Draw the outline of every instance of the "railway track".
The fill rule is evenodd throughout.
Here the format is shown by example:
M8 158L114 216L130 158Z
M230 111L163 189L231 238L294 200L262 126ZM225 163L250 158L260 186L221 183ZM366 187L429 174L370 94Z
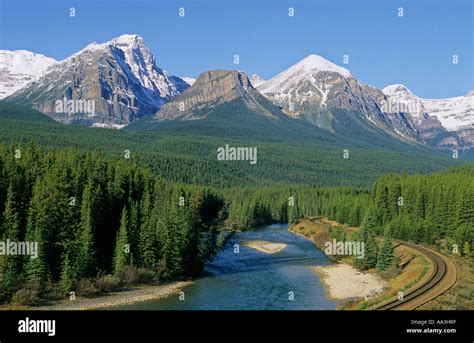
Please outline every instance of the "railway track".
M395 244L405 246L420 253L428 258L434 267L428 278L420 285L414 289L410 289L404 293L402 298L395 296L381 303L370 308L372 310L412 310L417 308L430 301L449 290L457 281L457 273L456 266L446 257L436 252L424 247L404 241L394 240ZM330 225L321 221L315 217L308 220L314 224L328 226Z
M429 277L418 287L405 293L400 300L397 296L373 308L373 309L378 310L414 309L433 299L446 291L453 286L457 278L455 267L447 258L431 250L411 243L400 241L395 242L408 247L424 255L430 260L433 265L433 270ZM448 271L451 273L447 278Z

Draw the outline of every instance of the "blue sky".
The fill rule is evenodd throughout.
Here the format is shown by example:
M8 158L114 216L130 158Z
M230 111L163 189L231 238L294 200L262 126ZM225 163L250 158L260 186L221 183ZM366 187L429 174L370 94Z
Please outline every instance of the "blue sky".
M471 0L342 0L279 0L126 0L0 0L0 49L24 49L63 59L94 41L101 43L125 33L139 33L155 55L159 66L178 76L198 76L202 71L221 68L245 70L250 74L257 73L267 80L311 53L318 54L350 70L359 80L380 88L393 83L403 83L417 95L428 98L438 98L462 95L473 88L473 6ZM69 18L69 7L76 7L76 18ZM233 65L234 54L240 55L240 66ZM345 54L349 55L349 65L342 65L342 59ZM185 17L178 17L179 7L185 7ZM294 7L295 17L288 17L288 7ZM453 54L459 55L459 64L452 65ZM404 17L397 17L398 7L404 8Z

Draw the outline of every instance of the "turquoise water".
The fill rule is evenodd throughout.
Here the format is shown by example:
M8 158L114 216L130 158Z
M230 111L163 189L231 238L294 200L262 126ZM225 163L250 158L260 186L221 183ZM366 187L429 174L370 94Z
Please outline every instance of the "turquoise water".
M229 240L219 254L210 262L206 264L204 274L191 285L184 288L184 301L179 299L179 295L173 295L167 298L125 306L119 309L162 310L312 310L335 309L337 302L326 299L324 289L317 275L310 270L310 266L323 265L330 263L322 252L316 249L312 242L304 238L288 232L286 224L276 224L261 228L237 233ZM279 252L272 254L263 253L242 244L249 240L262 240L271 242L288 244L286 248ZM235 244L239 245L239 253L234 252Z

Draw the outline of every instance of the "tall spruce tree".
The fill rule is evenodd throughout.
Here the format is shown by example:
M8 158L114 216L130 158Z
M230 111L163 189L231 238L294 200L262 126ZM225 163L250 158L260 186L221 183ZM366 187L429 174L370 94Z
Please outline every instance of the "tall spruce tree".
M367 269L374 268L377 263L378 247L374 237L374 233L376 230L376 225L375 220L371 213L368 212L365 219L361 230L359 234L360 239L364 244L364 257L358 260L359 266L363 269Z
M128 216L126 208L124 206L121 217L120 226L116 236L116 241L114 259L113 264L114 272L117 273L126 265L129 264L130 259L129 244L129 237L128 228L129 224L128 220Z
M74 269L71 265L71 262L69 258L69 254L67 252L66 254L61 265L61 270L59 284L59 288L65 293L71 291L71 290L73 286L74 274Z
M76 273L76 278L81 278L93 276L94 262L95 253L94 246L94 232L96 228L94 220L95 212L95 205L97 197L95 193L93 180L90 178L84 189L81 203L80 220L79 229L77 233L77 242L78 248L77 257L75 265Z
M384 271L391 267L395 260L394 251L394 247L393 243L391 230L389 225L387 225L384 231L384 239L382 243L380 250L379 248L378 258L376 266L379 271Z
M25 258L25 268L26 286L32 288L37 288L42 293L45 289L48 278L48 266L45 257L44 251L45 247L44 242L45 241L43 228L44 218L43 203L42 199L43 195L43 187L41 179L38 177L33 188L33 192L28 213L28 221L26 233L26 241L31 242L38 246L35 258L27 256Z
M20 255L8 255L0 257L3 259L0 272L0 299L9 299L19 285L19 280L21 279L22 259ZM2 241L10 240L9 241L16 243L20 240L20 220L15 199L14 198L14 191L13 186L11 183L7 191L7 198L2 220L0 223L3 233Z
M288 206L288 223L291 225L297 223L300 218L299 210L297 201L295 200L294 204Z
M148 191L146 191L144 198L141 204L142 221L140 229L138 246L139 244L139 257L141 266L148 268L153 269L157 262L158 256L158 247L155 217L153 216L152 211L150 195Z

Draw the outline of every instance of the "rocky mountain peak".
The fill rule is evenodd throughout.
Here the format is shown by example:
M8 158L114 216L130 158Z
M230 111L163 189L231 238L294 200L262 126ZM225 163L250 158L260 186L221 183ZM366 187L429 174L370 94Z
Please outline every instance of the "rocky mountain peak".
M189 85L178 77L170 76L156 65L154 56L145 44L141 36L133 34L125 34L102 44L91 43L83 49L51 67L48 71L33 84L20 90L11 96L8 100L28 103L34 108L53 117L58 120L67 123L78 122L91 125L97 124L114 126L127 124L138 117L155 113L158 108L184 91ZM78 101L82 100L95 102L95 114L73 113L58 113L55 109L55 103L64 99Z
M342 75L345 77L353 77L349 70L346 69L335 64L319 55L311 54L297 63L291 68L296 69L300 69L311 72L318 71L334 72Z
M333 63L318 55L310 55L295 64L258 87L258 89L273 102L281 107L285 113L293 117L304 118L322 128L333 131L332 118L329 112L334 109L341 109L360 113L371 123L384 129L391 129L390 118L379 110L379 100L385 96L380 90L363 84L353 77L350 71Z
M245 72L230 70L214 70L202 73L195 82L193 86L201 88L203 94L208 95L212 94L214 96L224 96L233 89L240 87L253 87Z
M272 111L268 109L275 106L257 91L252 85L246 73L241 71L231 70L213 70L202 73L193 84L193 85L171 102L163 106L156 114L157 120L180 119L200 119L195 115L200 112L200 118L205 117L206 113L215 107L234 100L239 99L250 109L257 109L265 115L273 116Z
M118 45L137 45L144 44L144 40L143 37L137 34L124 34L120 36L112 39L110 42L112 42Z
M390 85L382 89L383 93L390 96L391 95L403 93L412 95L413 94L407 87L402 84L392 84L394 85Z

